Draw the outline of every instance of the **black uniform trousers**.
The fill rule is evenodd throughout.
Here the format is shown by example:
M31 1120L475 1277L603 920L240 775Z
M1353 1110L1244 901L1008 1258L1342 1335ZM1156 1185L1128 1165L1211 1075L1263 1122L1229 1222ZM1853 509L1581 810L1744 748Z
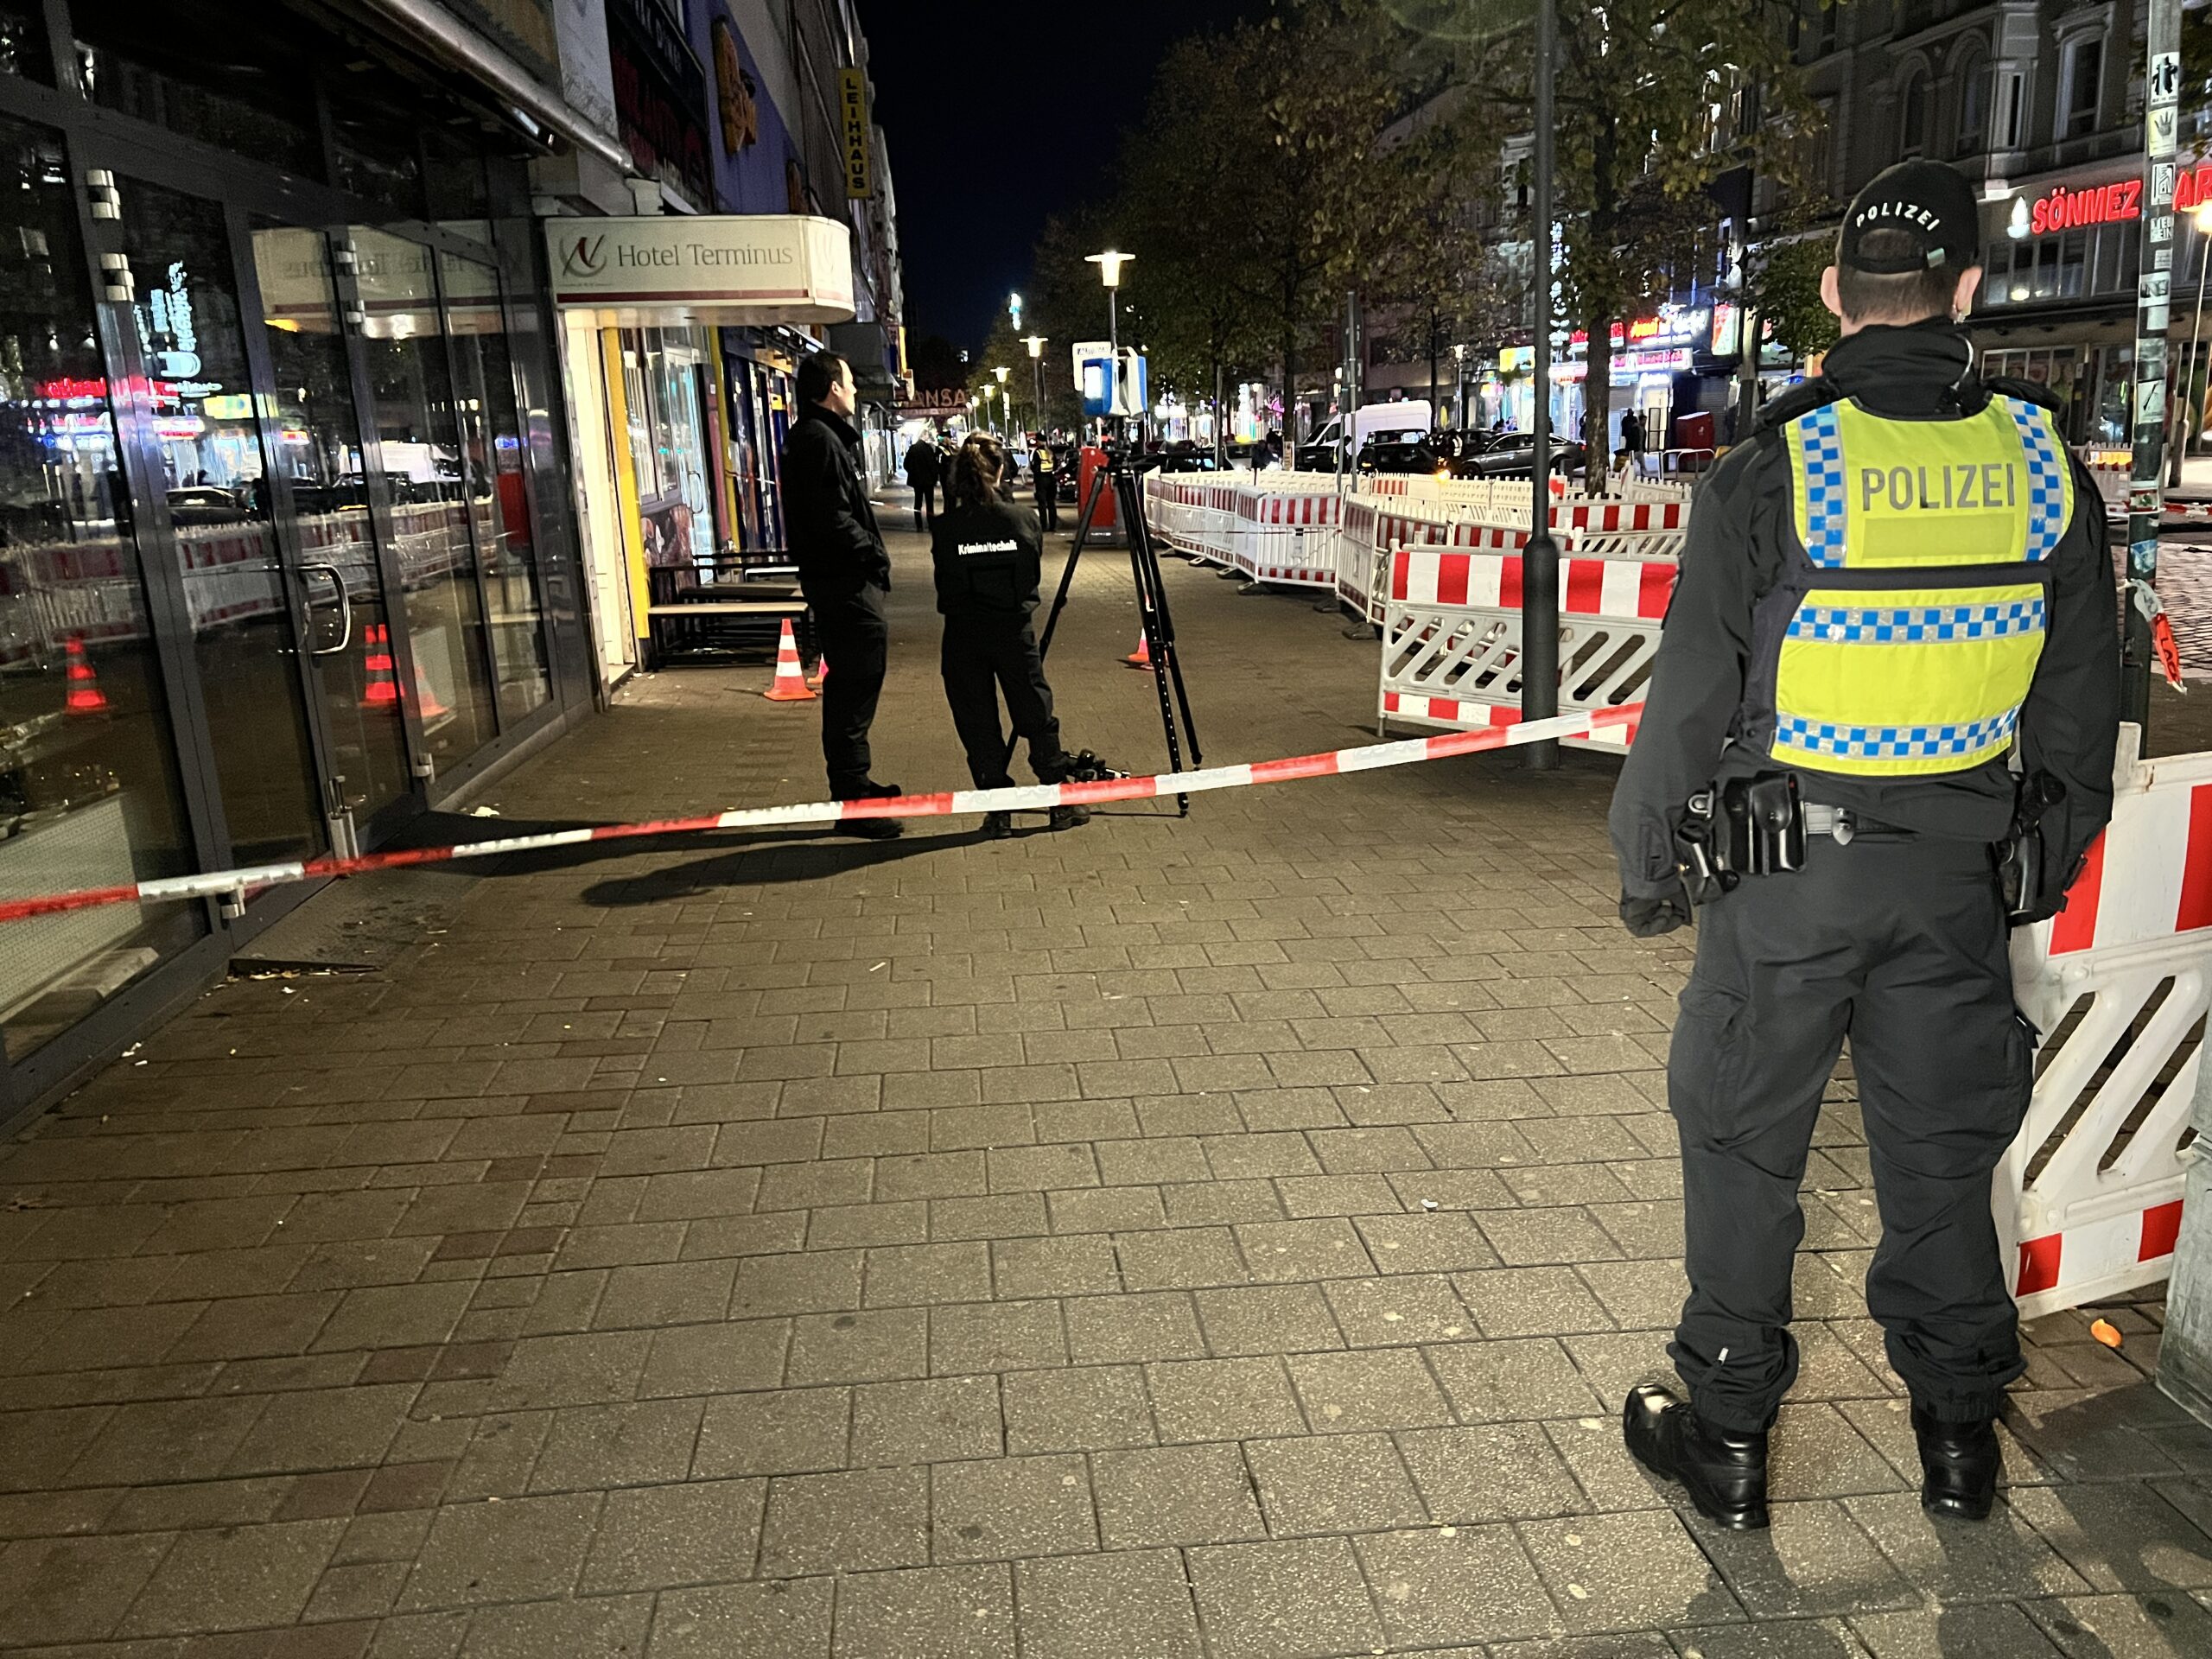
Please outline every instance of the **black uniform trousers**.
M932 482L928 484L914 483L911 485L914 498L917 531L927 529L933 521L936 485Z
M833 799L861 798L868 782L872 759L868 739L888 662L885 589L867 584L856 594L813 604L815 634L829 671L822 686L822 740L830 788Z
M1035 636L1026 618L948 617L945 623L940 665L950 708L977 789L1008 786L1012 780L1007 768L1009 746L1001 724L999 696L1002 690L1016 737L1028 741L1032 769L1042 783L1060 782L1067 763Z
M1670 1353L1700 1416L1716 1427L1745 1433L1765 1429L1797 1373L1798 1349L1789 1332L1793 1255L1805 1229L1798 1196L1824 1088L1848 1036L1883 1233L1866 1282L1869 1311L1885 1330L1888 1358L1916 1402L1942 1421L1967 1422L1997 1415L2006 1384L2024 1370L1992 1211L1992 1172L2023 1123L2031 1084L2032 1033L2012 1003L2005 918L1988 849L1980 842L1862 836L1847 846L1815 837L1802 872L1751 878L1699 913L1696 963L1682 995L1669 1063L1669 1094L1682 1148L1688 1296Z
M1057 474L1040 476L1036 487L1036 504L1043 529L1051 531L1058 529L1058 509L1059 490Z

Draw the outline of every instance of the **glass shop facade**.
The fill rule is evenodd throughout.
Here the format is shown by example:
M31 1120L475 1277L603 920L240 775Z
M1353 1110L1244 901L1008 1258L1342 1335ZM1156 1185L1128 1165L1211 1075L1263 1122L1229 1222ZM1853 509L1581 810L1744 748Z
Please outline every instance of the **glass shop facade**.
M194 0L189 10L102 0L0 0L0 899L372 848L592 706L594 676L584 620L546 287L525 180L530 141L379 40L325 33L280 5ZM219 973L238 944L305 895L296 887L257 896L239 914L212 901L108 908L0 926L0 1122L47 1099Z

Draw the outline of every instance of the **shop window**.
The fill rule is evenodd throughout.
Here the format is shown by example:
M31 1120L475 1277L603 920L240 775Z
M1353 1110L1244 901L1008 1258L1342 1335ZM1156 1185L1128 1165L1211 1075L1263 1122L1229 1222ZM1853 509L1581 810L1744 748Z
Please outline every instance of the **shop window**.
M143 581L131 500L124 484L73 192L59 136L3 117L0 123L0 897L181 875L196 868ZM203 931L198 905L120 906L10 925L0 940L0 1029L11 1058L31 1052Z
M286 45L262 8L230 0L194 0L189 27L181 27L171 8L92 3L73 6L77 75L82 94L96 105L261 162L312 177L321 174L317 117L313 99L318 66Z
M688 329L625 331L622 340L632 454L636 470L648 565L673 566L688 563L698 552L713 550L702 422L697 378L702 353Z
M511 724L550 699L538 569L504 311L497 274L490 265L442 252L440 262L457 377L455 402L467 499L476 537L499 705L504 722Z
M2060 99L2056 118L2059 137L2067 138L2080 137L2097 130L2101 111L2103 42L2101 37L2090 36L2069 41L2061 52Z
M442 767L458 765L489 742L497 729L486 652L482 598L477 586L453 385L429 247L380 231L357 227L353 233L368 327L367 352L379 448L391 506L415 671L416 709L426 745Z

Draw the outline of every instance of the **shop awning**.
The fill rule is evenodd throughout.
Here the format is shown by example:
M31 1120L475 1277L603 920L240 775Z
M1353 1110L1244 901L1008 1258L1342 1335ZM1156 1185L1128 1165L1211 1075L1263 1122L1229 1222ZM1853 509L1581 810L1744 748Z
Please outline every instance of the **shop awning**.
M591 312L602 327L810 325L842 322L855 316L849 226L833 219L798 215L664 215L645 217L563 218L546 221L554 300L563 308Z

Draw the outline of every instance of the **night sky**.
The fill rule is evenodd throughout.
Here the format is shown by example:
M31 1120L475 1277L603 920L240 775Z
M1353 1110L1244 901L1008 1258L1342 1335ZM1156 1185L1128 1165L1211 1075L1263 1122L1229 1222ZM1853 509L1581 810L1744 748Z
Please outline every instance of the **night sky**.
M904 259L909 343L940 333L961 347L979 350L1008 293L1027 282L1031 251L1048 215L1100 194L1122 130L1141 116L1154 72L1172 39L1265 11L1267 0L1146 0L1085 8L1039 4L928 3L926 0L857 0L877 96L875 114L887 136Z

